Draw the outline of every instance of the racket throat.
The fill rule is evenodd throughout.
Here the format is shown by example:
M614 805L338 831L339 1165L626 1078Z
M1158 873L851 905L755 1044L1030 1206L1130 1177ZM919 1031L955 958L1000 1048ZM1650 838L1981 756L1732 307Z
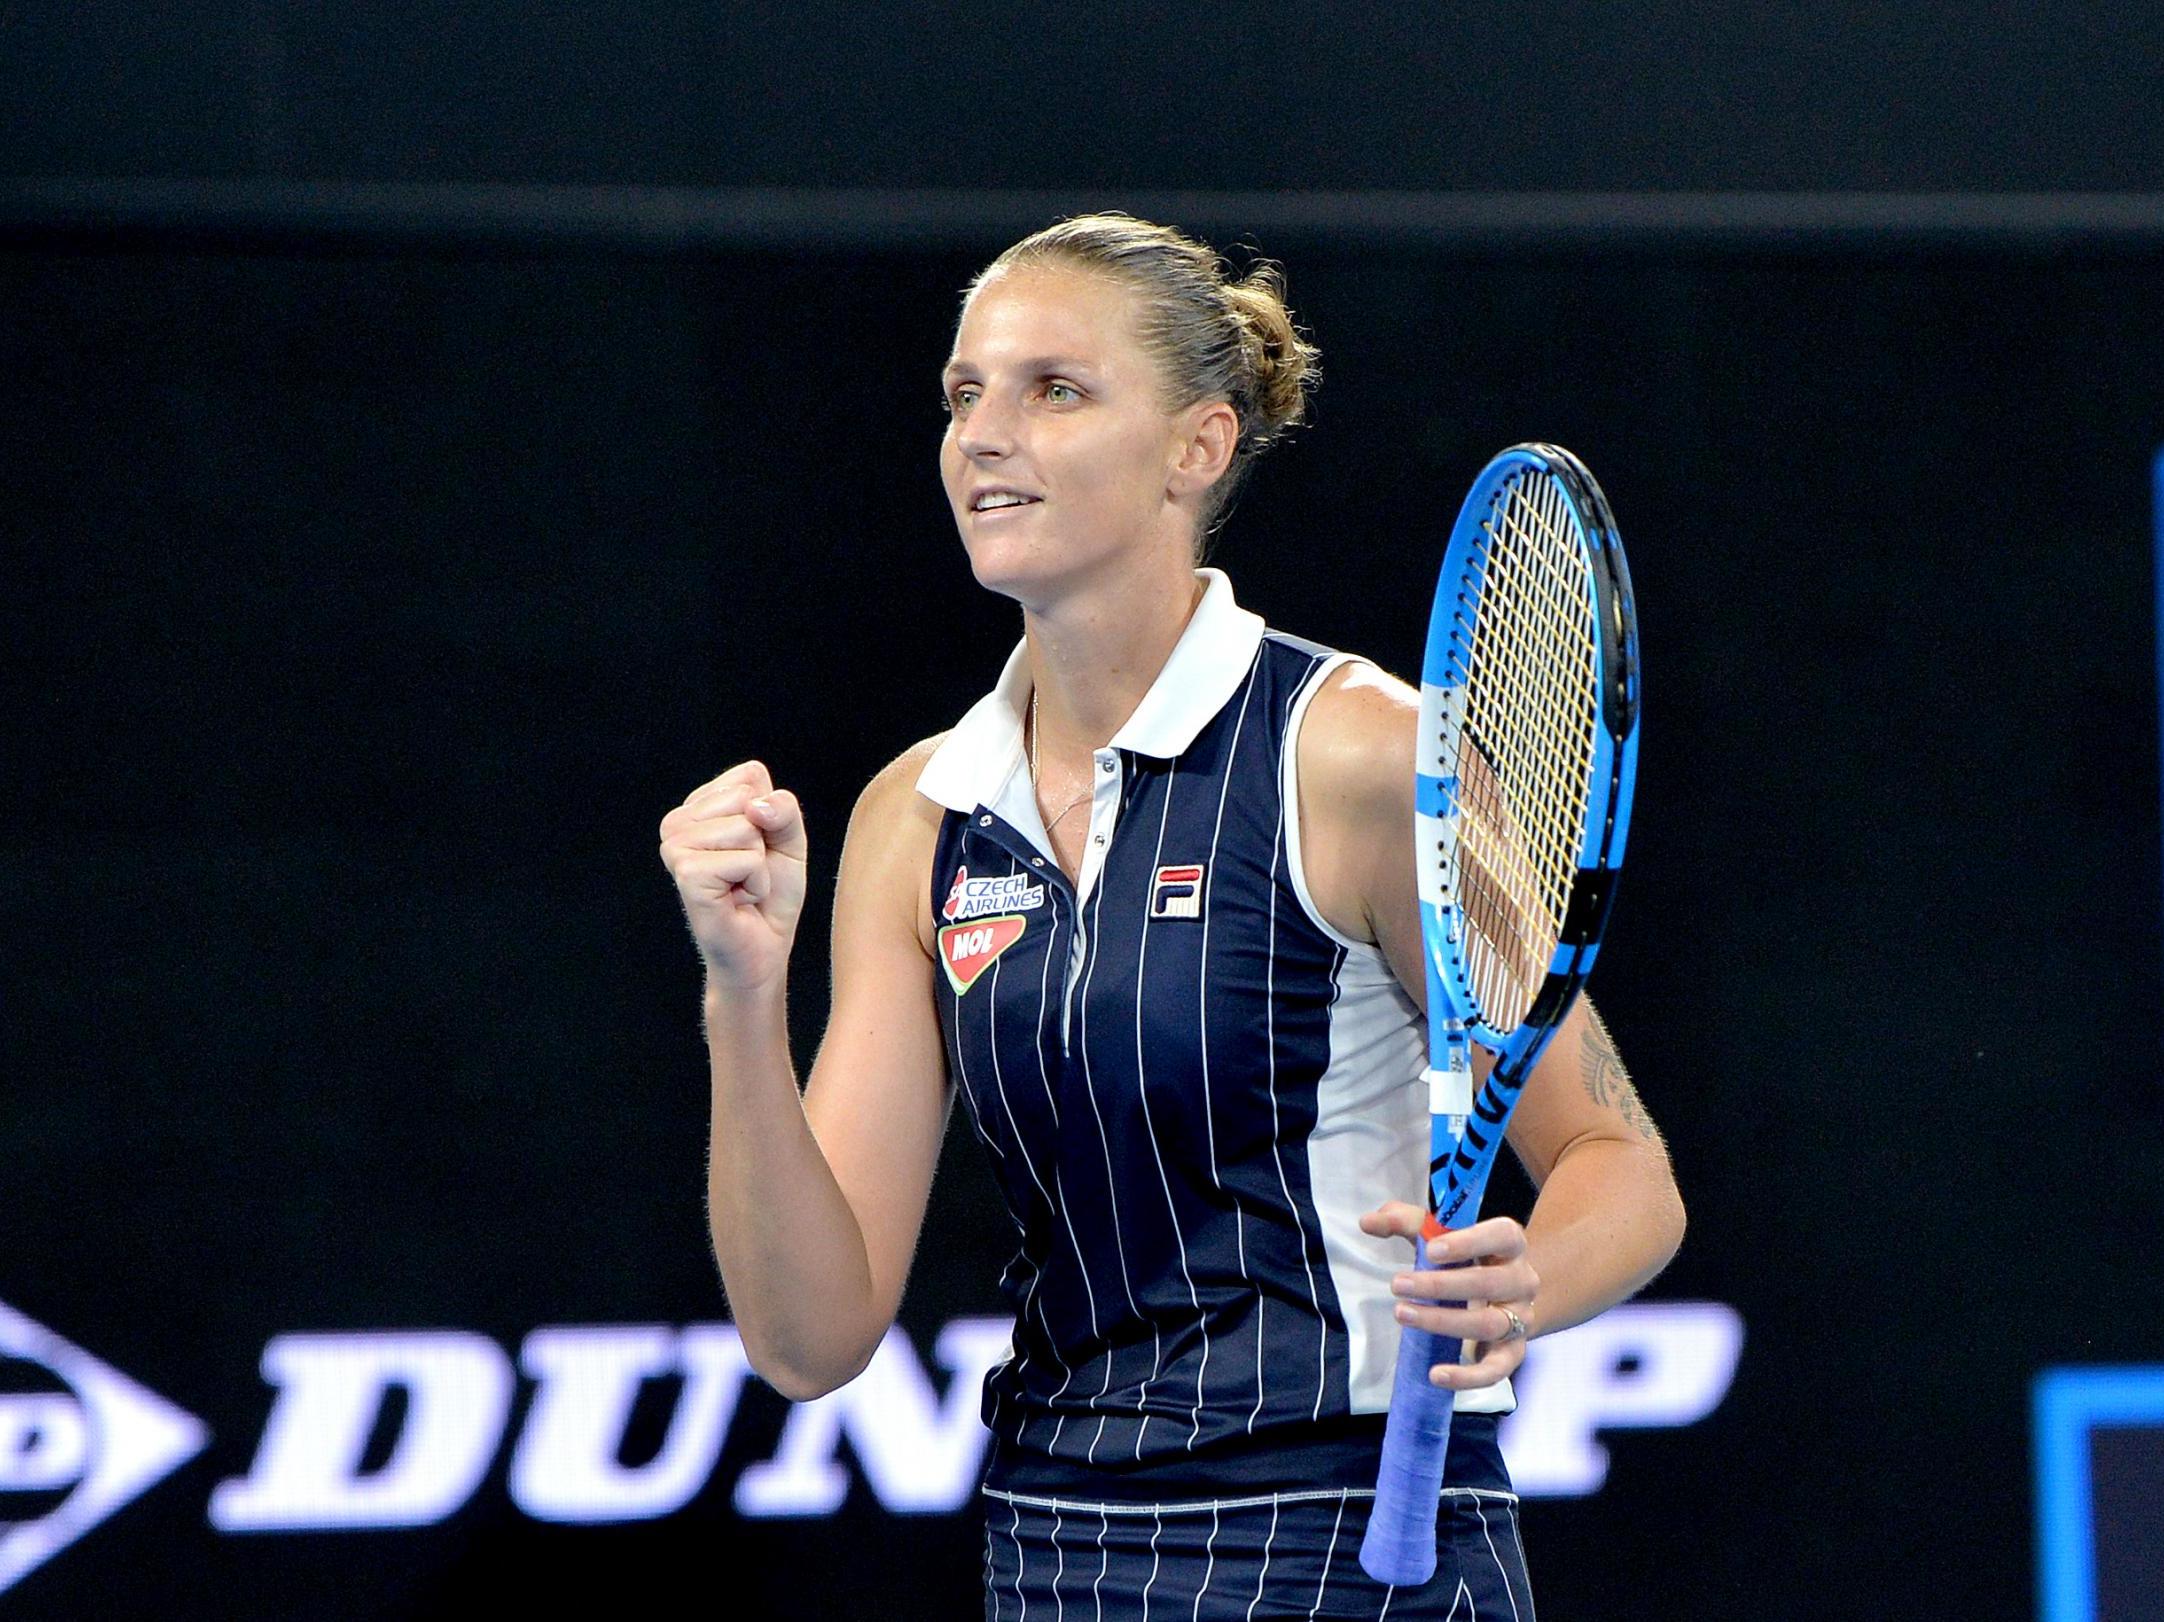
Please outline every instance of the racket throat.
M1439 1119L1461 1122L1473 1111L1473 1081L1469 1047L1461 1040L1452 1051L1446 1052L1444 1068L1429 1068L1425 1073L1429 1094L1429 1114ZM1457 1127L1453 1124L1452 1135L1456 1135Z
M1445 1210L1452 1184L1451 1161L1461 1153L1474 1106L1474 1082L1469 1035L1462 1020L1431 1021L1431 1056L1440 1062L1426 1070L1431 1120L1430 1162L1428 1184L1429 1238L1439 1231L1437 1213L1442 1211L1442 1227L1452 1226L1455 1210Z

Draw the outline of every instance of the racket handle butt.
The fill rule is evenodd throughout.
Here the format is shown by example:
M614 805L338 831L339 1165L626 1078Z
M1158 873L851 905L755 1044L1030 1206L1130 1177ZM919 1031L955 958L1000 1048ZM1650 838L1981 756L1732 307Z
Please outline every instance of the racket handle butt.
M1378 1474L1377 1492L1360 1552L1361 1567L1376 1581L1397 1587L1418 1588L1431 1580L1437 1564L1437 1522L1454 1398L1452 1391L1433 1385L1426 1376L1432 1364L1456 1360L1461 1343L1411 1327L1402 1328L1397 1367Z

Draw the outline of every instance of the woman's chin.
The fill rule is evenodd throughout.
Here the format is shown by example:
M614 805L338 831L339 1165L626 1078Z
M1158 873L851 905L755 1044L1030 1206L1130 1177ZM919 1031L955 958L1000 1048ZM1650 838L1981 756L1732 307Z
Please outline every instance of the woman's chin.
M1132 558L1116 549L1093 544L1093 538L1068 536L1056 543L1044 536L1022 537L990 536L981 533L964 536L964 548L977 583L987 591L1009 598L1031 611L1046 612L1054 603L1079 591L1094 589L1117 575Z
M965 548L974 577L985 590L1026 603L1055 585L1058 573L1041 557L1027 550L980 539L973 542L965 541Z

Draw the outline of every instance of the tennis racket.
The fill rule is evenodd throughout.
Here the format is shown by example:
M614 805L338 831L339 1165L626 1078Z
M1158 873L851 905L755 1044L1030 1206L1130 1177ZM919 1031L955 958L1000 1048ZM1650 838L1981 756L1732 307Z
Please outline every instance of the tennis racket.
M1640 684L1635 611L1621 543L1599 485L1573 454L1548 444L1519 444L1492 460L1473 485L1450 538L1432 611L1422 676L1415 833L1426 968L1431 1124L1429 1236L1472 1223L1522 1085L1590 970L1611 904L1626 835L1635 769ZM1404 1327L1372 1514L1361 1551L1362 1565L1378 1582L1423 1585L1435 1571L1438 1507L1454 1394L1427 1379L1432 1364L1461 1359L1461 1341ZM1475 1040L1498 1060L1475 1100L1470 1059Z

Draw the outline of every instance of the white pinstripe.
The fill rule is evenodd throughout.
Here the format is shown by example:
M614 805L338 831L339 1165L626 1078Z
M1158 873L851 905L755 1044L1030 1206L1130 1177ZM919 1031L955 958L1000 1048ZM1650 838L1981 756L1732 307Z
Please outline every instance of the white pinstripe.
M1056 1147L1050 1172L1059 1198L1054 1201L1077 1258L1093 1340L1101 1338L1094 1296L1085 1258L1065 1201ZM1040 979L1040 999L1034 1044L1043 1088L1057 1138L1060 1130L1060 1116L1045 1060L1043 1041L1044 1025L1049 1006L1049 970L1053 954L1048 947ZM1066 1416L1062 1413L1056 1416L1054 1432L1047 1451L1056 1455ZM1055 1406L1071 1383L1075 1370L1063 1364L1064 1377L1050 1404ZM1056 927L1058 898L1055 890L1052 902ZM1048 1321L1040 1314L1049 1339L1053 1335ZM1079 927L1079 910L1074 921Z
M1280 794L1272 853L1269 916L1269 950L1266 961L1265 1027L1272 1126L1272 1151L1284 1197L1293 1219L1313 1311L1318 1325L1318 1388L1311 1417L1318 1420L1327 1384L1328 1319L1320 1307L1306 1241L1307 1231L1284 1171L1276 1080L1274 1016L1275 1011L1274 978L1276 943L1277 880L1284 839L1285 820L1283 798ZM1263 1401L1260 1313L1258 1302L1257 1397L1246 1428L1251 1435ZM1295 696L1306 681L1306 676L1293 689Z
M988 1047L990 1051L996 1090L1028 1175L1049 1208L1054 1199L1040 1177L1028 1152L1005 1090L997 1034L998 983L1000 976L1000 961L995 958L991 966L987 990L989 1000L986 1007ZM1041 1039L1041 1007L1039 1033Z
M1058 1205L1039 1177L1005 1091L996 1028L1000 963L995 957L987 984L987 1036L998 1095L1017 1146L1018 1156L1048 1207ZM1062 1392L1073 1373L1057 1355L1057 1338L1041 1305L1037 1308L1053 1363L1063 1370ZM1044 1268L1031 1258L1032 1276L1020 1310L1025 1319L1043 1281ZM996 1431L1000 1397L995 1390L993 1412L987 1424ZM1017 1380L1027 1363L1027 1352L1018 1356ZM1043 1008L1041 1000L1037 1024L1038 1039L1041 1043ZM1023 1232L1023 1256L1027 1259L1028 1239L1026 1227ZM1048 949L1046 959L1048 969L1050 954ZM1056 1444L1058 1425L1053 1436Z
M1022 1585L1023 1568L1026 1562L1026 1555L1018 1535L1020 1505L1014 1505L1009 1535L1015 1544L1017 1556L1017 1568L1014 1578L1016 1596L1020 1607L1017 1622L1026 1622L1027 1604Z
M977 1111L976 1102L968 1080L965 1046L960 1034L960 1021L957 1014L957 1036L954 1046L962 1096L972 1128L1000 1162L1005 1160L1005 1154L985 1130Z
M1515 1513L1513 1512L1509 1520L1513 1540L1519 1562L1519 1569L1527 1585L1527 1600L1529 1615L1526 1622L1537 1622L1537 1608L1534 1603L1530 1585L1530 1575Z
M1341 1498L1337 1516L1334 1521L1330 1542L1326 1551L1325 1562L1315 1601L1308 1614L1309 1622L1313 1622L1319 1611L1327 1585L1328 1576L1342 1522L1344 1503Z
M1469 1591L1461 1577L1453 1596L1451 1609L1444 1622L1456 1622L1458 1611L1458 1604L1461 1599L1470 1602L1471 1598ZM1477 1610L1472 1617L1471 1622L1477 1622Z
M1500 1558L1488 1526L1484 1509L1476 1498L1474 1505L1483 1532L1483 1536L1502 1582L1511 1607L1513 1622L1521 1622L1515 1595L1512 1591L1508 1572Z
M957 1016L957 1033L954 1045L960 1092L968 1118L977 1135L1002 1163L1007 1157L985 1129L979 1115L975 1097L968 1078L964 1036ZM1009 1221L1014 1221L1022 1244L1016 1255L1002 1271L999 1286L1003 1291L1017 1264L1027 1262L1032 1270L1032 1291L1041 1272L1027 1254L1027 1230L1015 1219L1012 1207L1008 1206ZM995 1391L993 1419L997 1416L999 1400Z
M1055 1622L1063 1622L1064 1606L1059 1591L1059 1583L1064 1573L1064 1554L1057 1542L1061 1521L1059 1513L1055 1510L1053 1524L1050 1534L1050 1539L1056 1558L1056 1566L1051 1591L1055 1604Z
M1257 1589L1246 1613L1248 1622L1252 1622L1256 1605L1260 1603L1265 1588L1271 1553L1279 1517L1279 1504L1277 1495L1273 1494L1271 1525L1264 1545L1262 1566L1258 1574Z
M1100 1571L1092 1586L1095 1622L1102 1622L1103 1610L1101 1595L1101 1585L1108 1569L1109 1556L1105 1548L1105 1537L1109 1529L1109 1517L1101 1517L1101 1524L1097 1542L1100 1554Z
M1149 1102L1142 1007L1145 990L1150 908L1145 904L1138 946L1135 1001L1135 1049L1139 1098L1147 1136L1166 1202L1180 1265L1202 1333L1202 1363L1206 1367L1208 1351L1207 1315L1202 1312L1188 1261L1180 1217L1173 1200ZM1168 825L1171 794L1178 769L1176 760L1168 765L1162 796L1160 826L1152 866L1153 873L1162 863L1165 829ZM1135 1456L1139 1460L1147 1417L1147 1389L1161 1371L1161 1362L1157 1362L1137 1393L1136 1406L1144 1412L1144 1425L1137 1430ZM1188 1445L1191 1450L1194 1436L1192 1430Z
M992 1389L992 1407L984 1426L991 1435L999 1435L998 1423L1003 1404L1003 1395L996 1387ZM998 1286L1000 1293L1006 1293L1008 1280L1018 1264L1027 1260L1026 1247L1012 1259L1002 1273ZM1041 1277L1041 1271L1032 1265L1031 1293ZM1018 1352L1014 1354L1018 1362L1025 1355ZM1025 1311L1029 1293L1025 1293ZM987 1383L993 1371L987 1371ZM1022 1428L1026 1430L1026 1418Z
M1143 1622L1148 1622L1149 1595L1159 1572L1159 1557L1157 1544L1163 1530L1163 1520L1161 1514L1155 1518L1150 1544L1152 1556L1152 1569L1142 1594L1143 1610Z
M1214 1577L1214 1541L1219 1529L1218 1512L1213 1508L1211 1533L1206 1541L1206 1567L1203 1581L1196 1591L1190 1622L1195 1622L1199 1618L1201 1603Z
M1080 1048L1085 1089L1097 1127L1107 1175L1107 1190L1116 1249L1120 1261L1123 1289L1132 1315L1140 1317L1126 1265L1123 1239L1119 1222L1119 1192L1109 1156L1109 1138L1096 1102L1089 1061L1088 1036L1089 991L1096 963L1103 888L1099 887L1094 898L1094 910L1086 948L1086 960L1081 991ZM1098 1429L1085 1453L1089 1462L1095 1462L1095 1451L1104 1434L1106 1416L1101 1414ZM1112 1373L1111 1347L1107 1346L1103 1354L1105 1361L1105 1382L1098 1395L1100 1399L1109 1392ZM1076 927L1079 932L1081 912L1078 905ZM1146 1429L1148 1416L1143 1414L1141 1429ZM1153 1344L1159 1341L1153 1321Z
M1222 775L1219 801L1203 877L1202 930L1198 977L1198 1020L1202 1101L1206 1132L1206 1145L1214 1187L1222 1194L1224 1188L1214 1146L1214 1111L1211 1096L1208 1027L1209 945L1217 861L1226 804L1240 741L1261 663L1260 643L1248 675ZM1191 1452L1199 1435L1199 1416L1202 1408L1209 1344L1205 1334L1196 1381L1195 1399L1187 1448ZM1254 1287L1246 1262L1244 1244L1244 1212L1236 1190L1233 1199L1238 1270L1243 1284ZM1260 1297L1257 1301L1258 1366L1260 1350Z

